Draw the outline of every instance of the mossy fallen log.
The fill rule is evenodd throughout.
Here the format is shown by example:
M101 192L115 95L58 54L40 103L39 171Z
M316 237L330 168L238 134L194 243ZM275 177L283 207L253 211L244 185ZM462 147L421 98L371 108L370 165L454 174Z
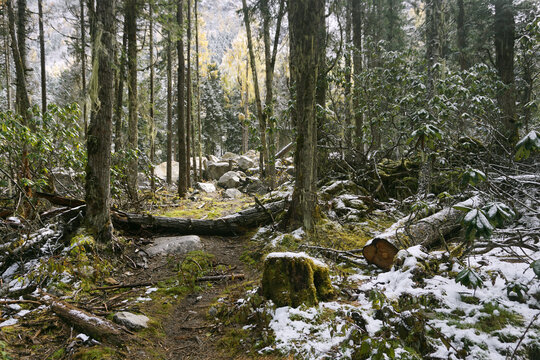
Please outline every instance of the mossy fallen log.
M178 218L163 217L148 215L127 213L119 211L115 209L111 209L111 216L114 226L130 231L150 230L154 232L182 235L215 235L220 236L237 235L262 225L272 223L279 213L285 210L287 203L286 199L269 203L263 205L260 201L256 206L243 210L234 214L215 219L200 219ZM78 206L85 203L81 200L71 199L51 194L39 193L38 196L49 200L52 204L66 206Z
M461 210L456 209L456 207L475 207L481 205L480 197L476 196L452 207L447 207L431 215L416 222L412 222L412 217L408 216L393 224L389 229L367 242L362 251L362 252L368 263L373 264L384 270L390 270L394 262L394 258L400 249L405 249L412 246L419 245L428 246L432 245L446 235L460 228L460 222L464 214Z
M262 292L264 296L270 299L278 306L288 306L297 307L303 304L310 306L318 304L319 300L328 300L333 297L334 291L329 278L329 268L323 263L310 257L304 253L271 253L265 258L262 285Z
M112 213L112 219L115 226L123 228L127 230L138 230L145 229L162 233L184 235L216 235L221 236L236 235L244 233L249 230L272 222L280 212L285 210L287 202L283 200L266 204L265 203L264 208L260 205L243 210L237 213L216 219L199 219L177 218L162 217L156 216L115 212Z

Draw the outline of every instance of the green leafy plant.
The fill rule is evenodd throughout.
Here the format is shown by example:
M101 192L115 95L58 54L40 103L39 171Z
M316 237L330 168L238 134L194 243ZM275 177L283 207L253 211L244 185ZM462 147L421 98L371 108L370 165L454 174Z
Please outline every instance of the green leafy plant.
M516 215L514 211L509 207L505 204L498 202L492 202L483 207L483 211L486 215L492 225L496 227L501 227L507 222L513 219Z
M486 176L485 173L480 170L472 168L467 168L469 169L466 169L462 176L462 184L465 185L469 184L473 186L474 186L481 182L486 180Z
M480 287L483 287L483 281L479 275L472 269L468 267L467 267L460 271L456 277L455 281L469 288L471 288L475 290Z
M513 282L506 287L507 296L511 299L515 299L523 303L526 299L527 292L529 291L529 287L526 285L521 283Z
M537 260L532 262L530 266L533 270L537 277L540 278L540 259Z
M516 144L517 151L515 157L516 160L520 160L528 158L532 152L540 150L540 134L538 131L532 130L523 138Z
M480 237L484 237L486 239L490 237L494 229L492 225L488 219L485 213L480 209L470 209L465 216L463 220L463 223L465 227L465 235L466 239L470 240L476 236Z

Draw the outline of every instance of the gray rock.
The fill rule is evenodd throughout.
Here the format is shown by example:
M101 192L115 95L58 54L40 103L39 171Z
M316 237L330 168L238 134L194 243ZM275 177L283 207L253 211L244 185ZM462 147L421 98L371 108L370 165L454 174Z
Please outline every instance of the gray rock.
M230 188L235 188L239 186L241 181L240 175L237 172L233 171L228 171L220 177L217 184L227 189Z
M126 327L131 330L139 330L148 327L148 323L150 319L144 315L138 315L128 312L119 312L113 315L113 319L115 322Z
M231 169L230 164L227 162L218 162L216 163L212 162L208 162L207 165L207 175L210 180L217 180Z
M213 155L209 155L208 157L208 161L210 162L214 162L215 163L220 162L220 159L217 157Z
M264 194L268 193L268 189L261 180L255 177L248 177L248 184L245 190L247 193L252 194L264 195Z
M239 157L240 156L231 152L226 152L221 158L222 161L227 161L232 160L236 161Z
M154 168L154 174L159 178L164 181L166 181L167 171L167 162L162 162ZM173 183L174 183L178 182L179 174L179 165L177 161L172 161L171 168L172 172L171 173L171 178Z
M208 193L212 193L216 192L216 188L214 184L212 183L206 183L201 182L197 183L197 188L198 188L203 192Z
M184 254L193 251L202 249L202 244L199 236L193 235L187 235L189 236L184 236L166 237L156 238L153 245L149 247L145 250L148 255L153 256L161 254L161 255L172 254Z
M225 198L234 199L238 198L243 196L243 195L238 189L234 188L231 188L226 190L223 197Z
M240 156L237 160L238 165L241 170L245 171L255 166L255 162L250 158L246 156L242 155L244 156Z

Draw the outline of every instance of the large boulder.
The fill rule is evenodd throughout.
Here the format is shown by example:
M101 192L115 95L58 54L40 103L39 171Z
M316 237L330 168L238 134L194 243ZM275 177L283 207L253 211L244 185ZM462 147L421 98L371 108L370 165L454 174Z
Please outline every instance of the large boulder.
M224 161L228 161L230 160L237 161L237 160L239 157L240 156L231 152L226 152L226 153L222 155L221 160Z
M114 314L113 319L118 324L126 326L129 330L139 330L148 327L148 323L150 319L144 315L138 315L128 312L122 311Z
M242 192L235 188L228 188L224 193L223 197L226 198L231 199L235 199L239 198L243 196Z
M285 306L297 307L304 303L307 307L317 305L320 300L330 300L334 295L334 291L329 276L329 270L328 266L318 260L311 257L304 253L278 252L268 254L264 262L264 268L262 282L262 292L264 296L272 300L278 307Z
M218 185L223 187L227 189L230 188L236 188L240 185L241 181L241 178L239 173L235 171L228 171L220 177L218 181Z
M242 155L237 159L237 163L239 167L242 171L245 171L251 168L255 167L256 164L255 161L248 157L244 155Z
M214 184L212 183L197 182L197 188L206 193L215 193L217 190Z
M218 162L216 163L212 162L208 162L207 165L207 173L208 179L212 180L216 180L223 176L226 173L231 170L231 166L230 166L229 162Z
M246 180L247 186L245 186L244 191L250 194L254 194L263 195L267 193L268 193L268 188L263 182L263 181L256 177L247 177Z
M162 162L154 168L154 175L164 181L166 181L167 173L167 162ZM176 161L172 161L171 168L172 172L171 175L172 183L176 183L178 182L179 174L179 163Z
M149 247L144 251L150 256L160 255L175 254L185 254L193 251L202 249L202 243L200 237L195 235L189 235L187 236L161 237L154 240L154 245Z
M209 162L213 162L215 163L220 162L220 159L214 155L208 155L208 160Z

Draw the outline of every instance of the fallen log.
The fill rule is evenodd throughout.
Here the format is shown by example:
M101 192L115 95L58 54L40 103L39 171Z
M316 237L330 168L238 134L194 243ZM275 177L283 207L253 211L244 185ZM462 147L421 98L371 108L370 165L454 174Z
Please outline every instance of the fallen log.
M282 158L294 148L295 142L291 142L285 146L279 151L276 153L275 158Z
M196 279L197 282L216 282L226 280L243 280L245 277L245 275L240 273L238 274L219 275L209 276L204 276Z
M128 230L137 230L145 229L162 233L184 235L217 235L222 236L243 234L248 230L265 224L272 223L274 218L285 209L287 202L283 200L267 204L265 204L261 209L261 205L243 210L234 214L216 219L198 219L176 218L163 217L147 215L112 212L112 218L114 225Z
M42 198L47 200L53 204L61 206L72 207L77 207L85 204L86 203L82 200L75 199L59 196L59 195L40 192L35 193L38 198Z
M124 344L128 339L130 333L124 328L104 318L96 316L53 297L49 295L45 295L42 300L56 315L69 325L74 327L79 331L97 340L118 345Z
M398 251L416 245L430 246L451 232L460 228L460 221L464 215L463 211L459 210L454 207L447 207L432 215L411 224L412 217L408 216L398 221L387 230L366 243L362 250L362 252L368 263L373 264L384 270L390 270L394 262L394 258ZM475 207L481 205L480 197L476 196L456 205L460 207Z

